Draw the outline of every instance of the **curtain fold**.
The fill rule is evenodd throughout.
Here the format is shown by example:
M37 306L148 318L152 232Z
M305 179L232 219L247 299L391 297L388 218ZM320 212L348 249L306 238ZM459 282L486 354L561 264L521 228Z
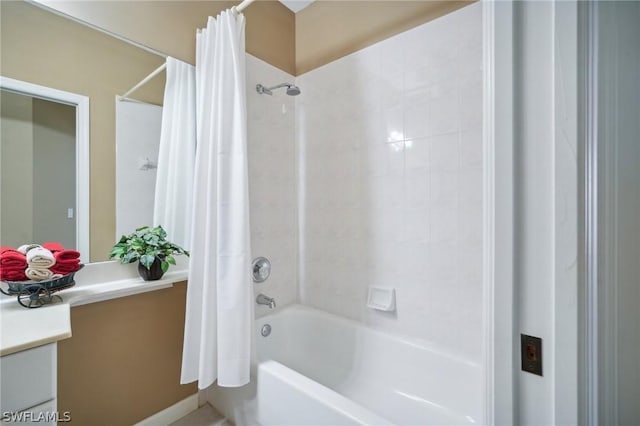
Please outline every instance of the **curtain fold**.
M196 91L195 70L193 66L168 56L163 107L161 132L155 194L153 224L162 226L167 232L170 239L177 244L188 249L190 245L192 212L192 202L196 141Z
M244 17L225 10L215 19L210 17L206 28L199 31L196 40L196 102L197 144L195 165L191 251L182 365L181 384L198 380L199 389L206 388L216 380L220 386L241 386L249 382L253 305L251 301L249 204L247 156Z

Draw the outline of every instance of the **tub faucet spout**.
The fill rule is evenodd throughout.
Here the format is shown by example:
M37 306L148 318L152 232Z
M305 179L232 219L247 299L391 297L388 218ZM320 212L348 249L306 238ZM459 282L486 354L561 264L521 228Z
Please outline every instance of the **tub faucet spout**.
M256 299L256 303L258 304L265 305L269 306L270 309L274 309L276 307L276 303L274 299L263 294L259 294Z

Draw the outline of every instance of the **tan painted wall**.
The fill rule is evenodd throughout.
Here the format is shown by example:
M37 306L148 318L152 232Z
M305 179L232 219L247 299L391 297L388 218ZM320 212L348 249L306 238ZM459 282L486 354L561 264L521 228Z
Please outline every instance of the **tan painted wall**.
M394 35L458 9L477 0L367 1L337 1L319 0L295 14L278 2L270 0L262 0L252 4L244 11L247 21L246 34L247 52L293 75L301 74ZM205 25L206 17L239 3L238 1L90 1L78 1L38 0L48 6L81 20L190 63L194 63L195 40L193 36L194 30Z
M387 38L439 17L472 3L474 1L316 1L296 14L296 75L302 74Z
M0 73L4 76L76 93L90 97L90 147L91 169L90 202L91 250L90 257L92 261L105 260L115 239L115 95L123 93L162 63L164 59L82 25L56 15L24 2L2 1L0 5ZM136 98L154 103L162 103L165 75L161 75L136 93Z
M102 302L71 308L71 321L73 336L69 339L58 342L58 412L71 412L72 424L100 426L131 425L197 392L196 384L179 385L186 295L186 283L179 283L170 288Z
M63 1L40 0L41 3L71 16L169 55L190 63L195 63L195 29L205 27L208 16L214 16L240 2L234 1ZM246 19L246 51L251 54L291 74L295 74L295 43L294 34L295 20L293 12L277 1L257 1L244 11Z

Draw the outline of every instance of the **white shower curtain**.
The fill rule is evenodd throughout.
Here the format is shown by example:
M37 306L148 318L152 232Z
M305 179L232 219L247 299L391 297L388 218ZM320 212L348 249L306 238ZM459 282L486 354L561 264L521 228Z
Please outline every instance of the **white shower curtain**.
M196 111L195 70L193 66L168 56L167 63L160 143L155 193L153 225L161 225L167 232L170 240L187 249L190 247L193 185L196 142Z
M197 141L191 247L181 382L188 383L197 380L199 389L206 388L217 379L220 386L241 386L249 382L251 334L253 311L250 275L250 243L246 119L245 56L244 17L225 10L216 18L209 18L207 28L198 32L196 46L197 127Z

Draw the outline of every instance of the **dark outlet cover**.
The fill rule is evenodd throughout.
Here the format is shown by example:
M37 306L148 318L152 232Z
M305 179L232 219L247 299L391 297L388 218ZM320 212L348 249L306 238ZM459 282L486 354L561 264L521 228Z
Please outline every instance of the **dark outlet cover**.
M524 371L541 376L543 376L542 369L542 339L537 337L521 334L521 369Z

